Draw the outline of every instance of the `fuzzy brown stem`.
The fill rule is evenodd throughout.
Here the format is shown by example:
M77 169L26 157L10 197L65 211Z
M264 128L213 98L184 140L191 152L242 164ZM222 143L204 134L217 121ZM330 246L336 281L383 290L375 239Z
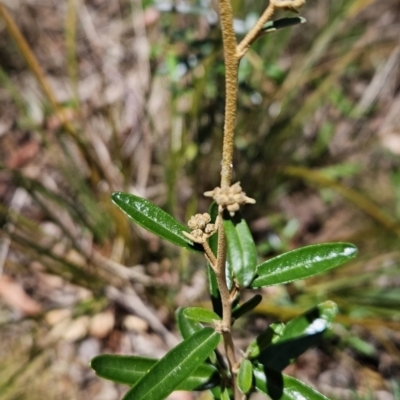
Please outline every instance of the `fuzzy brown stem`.
M232 378L232 382L234 394L234 400L241 400L243 396L242 395L237 386L237 378L236 371L237 367L236 358L234 350L234 345L232 337L230 330L229 332L223 332L224 344L225 352L227 357Z
M205 252L205 254L210 264L214 271L216 271L217 259L211 249L208 243L209 242L205 242L202 244Z
M233 162L234 131L236 122L237 102L237 87L238 65L239 60L236 56L236 49L237 43L233 27L233 14L231 5L229 0L219 0L222 33L224 53L225 69L225 81L226 91L225 108L224 135L222 156L221 169L221 188L225 188L231 185Z

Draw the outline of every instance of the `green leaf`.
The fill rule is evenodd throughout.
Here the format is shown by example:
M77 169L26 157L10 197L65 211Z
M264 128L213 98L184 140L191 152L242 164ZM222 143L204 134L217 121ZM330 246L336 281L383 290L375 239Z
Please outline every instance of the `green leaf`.
M183 247L192 251L197 251L202 252L203 250L201 246L193 242L182 233L184 231L189 232L189 229L159 207L147 200L134 195L121 192L116 192L112 194L112 200L125 214L142 227L158 236L171 242L176 245Z
M279 340L283 333L285 329L285 324L281 323L271 323L268 328L258 335L256 339L249 345L245 353L248 354L249 358L254 358L258 357L263 350L268 346L273 343L275 343Z
M332 301L326 301L307 311L301 315L287 322L285 329L279 340L279 342L302 335L309 335L318 332L324 331L330 326L338 312L337 305Z
M236 279L241 287L247 287L251 282L255 274L257 261L257 253L254 241L249 228L244 218L243 219L238 211L233 217L224 217L224 228L226 236L228 253L227 255L227 259L233 270Z
M222 318L222 307L221 296L219 290L215 273L209 264L207 269L208 273L209 290L214 311ZM218 242L218 232L210 237L208 241L209 245L215 256L217 256ZM210 205L209 212L211 219L212 223L215 223L216 219L218 215L218 205L214 202Z
M212 324L216 320L221 320L221 318L214 312L213 311L198 307L190 307L185 309L184 308L183 313L187 318L200 322Z
M221 400L221 388L220 386L216 386L215 388L210 389L210 394L212 395L212 399L217 400Z
M250 299L239 306L233 310L232 315L232 317L236 320L246 313L253 310L257 305L259 305L262 300L262 296L260 294L256 294Z
M253 366L250 360L245 359L241 362L240 366L237 379L237 384L240 391L245 394L249 392L251 390L253 382Z
M220 399L223 400L231 400L231 398L229 394L229 390L226 388L221 392L221 396Z
M172 349L149 370L126 394L122 400L160 400L164 399L171 393L187 378L207 359L217 346L220 340L220 334L216 332L211 328L206 328L195 333Z
M203 329L204 327L203 325L191 319L190 319L183 313L184 309L182 308L178 308L175 313L177 325L181 335L183 339L187 339L188 338L195 333Z
M330 325L337 313L337 307L335 303L331 301L327 301L288 322L283 333L276 342L271 344L265 348L257 358L265 367L280 371L290 364L291 360L295 359L307 349L318 344L323 334Z
M259 365L255 365L254 369L255 385L258 390L271 398L271 400L329 400L329 399L304 383L292 377L283 374L279 372L264 368Z
M187 317L184 313L184 308L178 308L175 314L176 318L176 322L181 335L184 340L188 338L195 333L203 329L205 327L200 323ZM208 361L212 364L217 364L218 350L215 350L210 356Z
M95 371L98 376L107 379L132 386L138 382L159 360L135 356L108 355L106 354L97 356L91 360L91 366ZM210 365L202 364L188 377L179 384L176 390L183 390L187 391L198 390L204 390L209 389L218 385L220 381L220 377L216 368Z
M262 30L263 33L268 33L284 28L299 24L305 23L306 21L307 20L303 17L292 17L290 18L284 18L273 21L270 21L263 25Z
M349 243L328 243L308 246L288 252L268 260L257 266L257 275L251 285L254 288L282 284L309 277L338 266L353 258L357 253L357 248L353 245Z
M214 311L221 317L222 317L222 302L221 297L218 286L216 276L214 271L210 265L207 265L207 273L208 277L209 291L213 308Z

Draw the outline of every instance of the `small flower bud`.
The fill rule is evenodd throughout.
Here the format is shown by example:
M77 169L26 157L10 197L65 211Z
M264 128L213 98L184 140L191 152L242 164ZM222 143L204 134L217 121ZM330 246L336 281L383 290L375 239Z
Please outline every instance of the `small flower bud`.
M205 192L204 195L207 197L212 197L217 204L228 210L232 217L239 209L241 205L248 204L254 204L255 200L246 196L241 187L240 182L237 182L228 188L223 188L217 187L213 189L215 190Z

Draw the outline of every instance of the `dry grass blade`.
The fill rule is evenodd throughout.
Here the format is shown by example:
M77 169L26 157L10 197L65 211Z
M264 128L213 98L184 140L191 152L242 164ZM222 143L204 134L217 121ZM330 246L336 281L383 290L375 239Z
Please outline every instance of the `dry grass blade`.
M161 335L169 347L174 347L178 342L177 338L168 331L160 321L153 311L149 309L135 292L133 289L129 287L122 291L115 288L115 287L110 286L106 288L106 293L109 298L117 302L131 312L141 317L146 320L154 331Z

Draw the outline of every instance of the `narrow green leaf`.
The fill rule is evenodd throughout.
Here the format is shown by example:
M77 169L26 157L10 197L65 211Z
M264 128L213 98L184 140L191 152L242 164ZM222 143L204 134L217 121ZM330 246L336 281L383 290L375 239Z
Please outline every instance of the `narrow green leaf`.
M243 219L238 211L234 216L235 217L224 216L224 228L226 236L228 253L227 255L227 259L232 268L235 277L241 287L247 287L251 282L255 274L257 261L257 253L254 241L249 228L244 218Z
M262 296L260 294L256 294L250 299L233 310L232 315L232 317L236 320L246 313L253 310L257 305L259 305L262 300Z
M221 391L221 387L219 386L213 387L215 388L210 389L210 393L211 393L213 399L216 400L221 400L221 395L222 395Z
M273 370L267 369L260 365L255 365L254 369L255 385L258 390L271 398L271 400L329 400L329 399L304 383L294 378Z
M276 342L271 344L265 348L257 358L265 367L280 371L290 364L291 360L295 359L306 350L311 347L317 345L320 341L323 334L330 325L334 318L337 312L337 307L335 303L331 301L327 301L308 311L302 315L288 322L282 334Z
M256 339L249 345L245 353L248 354L249 358L254 358L258 357L263 350L268 346L273 343L275 343L279 340L283 333L285 329L285 324L281 323L271 323L268 328L258 335Z
M282 284L309 277L338 266L353 258L357 253L357 248L353 245L349 243L328 243L308 246L288 252L268 260L257 266L257 274L251 285L254 288Z
M214 312L213 311L198 307L190 307L185 309L184 308L183 313L186 317L195 321L212 324L216 320L221 320L221 318Z
M230 397L228 388L226 388L221 392L221 396L220 399L223 400L231 400L231 397Z
M209 290L214 311L222 318L222 307L221 296L219 290L215 273L209 264L207 269L208 273ZM216 233L210 237L208 241L209 245L215 256L217 256L218 244L218 234ZM218 205L214 202L210 205L209 212L211 219L212 223L215 223L216 219L218 215Z
M112 200L125 214L142 227L160 237L169 241L174 244L192 251L203 251L202 247L198 244L194 243L183 235L183 231L189 232L189 229L159 207L147 200L134 195L121 192L116 192L112 194Z
M138 382L159 360L135 356L108 355L106 354L97 356L91 360L91 366L95 371L97 375L103 378L111 380L118 383L126 384L132 386ZM201 364L191 375L181 382L176 389L189 391L196 390L204 390L209 389L218 385L220 381L220 377L216 368L210 365L205 364Z
M311 334L325 331L330 326L338 312L338 306L332 301L326 301L309 310L286 323L285 329L279 340L279 342L303 335L309 335Z
M164 399L171 393L188 377L207 359L217 346L221 335L210 328L206 328L195 333L172 349L149 370L126 394L122 400L160 400Z
M184 308L178 308L175 314L176 318L176 322L181 335L184 340L188 338L195 333L203 329L205 327L200 323L187 317L184 313ZM217 364L218 349L214 351L210 356L208 361L212 364Z
M177 326L183 339L186 339L198 331L203 330L204 326L198 322L188 318L183 312L185 310L182 308L178 308L175 313Z
M299 24L305 23L306 21L307 20L303 17L292 17L290 18L284 18L273 21L270 21L263 25L262 30L263 33L269 33L277 30L280 29L292 26Z
M237 384L240 391L245 394L249 392L251 390L253 382L253 367L252 362L246 359L241 362L238 374L237 380Z
M218 286L216 276L214 271L209 264L208 266L207 264L207 274L208 278L209 290L210 295L213 308L214 311L221 317L222 317L222 304L221 297Z

